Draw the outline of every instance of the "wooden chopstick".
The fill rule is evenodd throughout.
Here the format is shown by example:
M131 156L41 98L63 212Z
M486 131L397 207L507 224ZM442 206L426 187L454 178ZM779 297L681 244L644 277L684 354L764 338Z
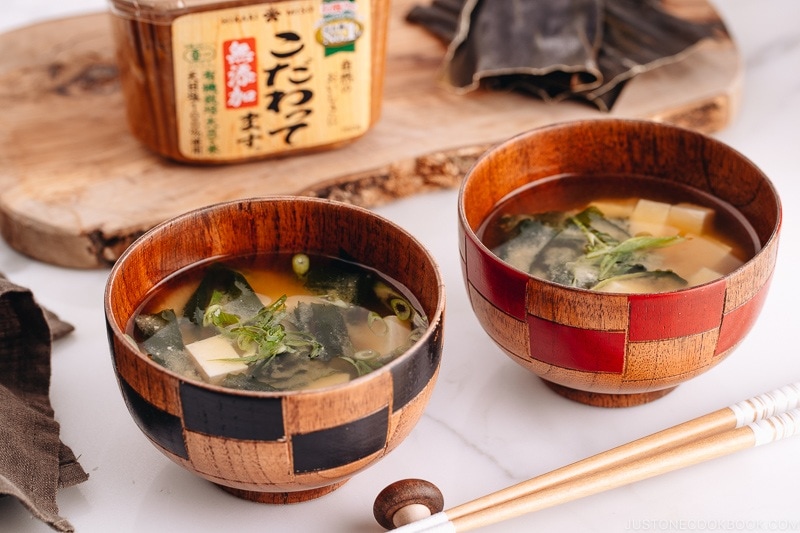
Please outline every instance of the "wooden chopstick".
M800 433L800 409L793 409L743 427L726 431L657 453L642 457L629 463L615 465L607 469L593 472L584 476L569 480L471 514L464 515L452 521L456 532L463 532L548 507L615 488L742 450L771 442Z
M800 381L775 390L756 396L708 414L680 424L580 461L464 504L447 511L451 520L487 507L519 497L553 484L598 470L608 468L612 465L648 455L654 452L719 433L727 430L739 428L756 421L793 408L800 406Z
M758 445L774 441L800 432L800 381L749 399L566 466L399 528L395 531L433 533L466 531L603 491Z

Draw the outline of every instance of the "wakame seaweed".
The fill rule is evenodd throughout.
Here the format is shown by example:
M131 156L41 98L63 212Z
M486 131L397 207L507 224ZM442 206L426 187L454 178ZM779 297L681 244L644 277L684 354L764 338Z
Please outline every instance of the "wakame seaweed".
M186 365L188 360L178 318L173 310L169 309L156 314L137 316L135 323L137 335L141 336L144 340L141 344L142 349L161 365L175 371L181 371Z
M594 207L589 207L572 215L565 213L544 213L540 215L518 215L502 217L500 225L509 237L503 243L493 248L493 253L514 267L536 277L568 286L597 290L608 284L610 280L637 280L647 277L657 280L660 286L679 287L687 283L674 272L659 271L655 276L642 262L649 251L682 241L680 236L659 237L644 235L631 236L620 225L605 217L601 211Z
M306 331L322 346L319 356L321 360L329 360L334 357L345 356L351 356L354 352L345 321L343 308L333 303L305 303L301 302L297 306L292 316L292 321L299 330Z
M220 306L227 313L237 316L241 319L246 319L256 315L264 306L247 280L241 273L220 263L213 263L207 270L195 292L190 297L183 309L183 315L197 325L203 325L203 319L209 306L213 303Z
M199 266L178 283L173 281L162 288L133 320L132 336L142 350L156 362L183 376L231 388L256 391L299 389L352 379L382 366L407 349L427 326L426 317L418 312L409 296L375 271L347 259L299 253L285 255L260 263L252 256ZM181 297L187 300L177 311L156 306Z

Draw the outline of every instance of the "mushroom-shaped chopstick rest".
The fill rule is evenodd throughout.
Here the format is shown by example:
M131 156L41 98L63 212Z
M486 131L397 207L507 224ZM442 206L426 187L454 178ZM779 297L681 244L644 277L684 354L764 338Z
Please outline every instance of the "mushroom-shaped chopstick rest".
M373 507L373 515L380 525L389 530L420 520L436 513L441 512L444 508L444 500L441 491L433 484L423 479L403 479L390 484L377 495Z

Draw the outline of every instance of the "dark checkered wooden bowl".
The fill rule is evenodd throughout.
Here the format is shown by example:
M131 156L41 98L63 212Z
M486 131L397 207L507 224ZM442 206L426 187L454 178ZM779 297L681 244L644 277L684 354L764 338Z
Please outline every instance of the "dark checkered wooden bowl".
M782 210L777 192L764 174L754 164L728 146L696 132L645 121L606 119L558 124L522 134L491 149L469 170L459 193L459 246L470 303L484 329L509 357L545 380L554 390L574 400L601 406L635 405L661 397L682 382L700 374L723 360L747 334L762 308L775 265ZM762 247L751 260L724 278L692 288L660 294L610 294L570 288L531 277L499 260L478 238L479 228L499 201L520 187L542 179L569 173L645 175L693 186L733 205L751 224Z
M367 210L345 204L318 199L294 197L272 197L216 205L182 215L150 230L121 255L110 273L105 296L105 311L114 366L124 400L137 425L160 451L176 463L241 497L268 503L291 503L310 499L328 493L390 452L410 433L427 404L438 373L442 348L444 289L436 263L419 242L401 228ZM125 336L126 326L148 291L161 280L180 269L210 257L271 251L304 251L338 256L343 251L359 263L372 267L404 284L418 299L429 320L429 329L408 352L384 367L346 384L319 390L278 393L242 392L187 380L151 361Z

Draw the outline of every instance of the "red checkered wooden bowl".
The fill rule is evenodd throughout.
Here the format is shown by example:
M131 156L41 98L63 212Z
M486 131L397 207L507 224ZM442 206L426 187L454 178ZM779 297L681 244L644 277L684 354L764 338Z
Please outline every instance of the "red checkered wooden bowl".
M594 405L615 406L635 405L659 398L681 383L713 367L729 355L752 327L761 309L775 265L781 221L781 202L771 182L754 164L729 147L702 134L653 122L608 119L557 124L522 134L489 150L467 174L459 192L459 245L464 277L473 310L487 333L509 357L545 380L554 390L571 399ZM537 279L500 261L478 238L479 228L499 201L522 186L542 179L567 174L643 175L687 184L732 204L752 225L762 249L740 268L718 280L692 288L657 294L613 294L574 289Z
M149 231L124 252L111 271L105 293L105 311L114 366L123 397L136 424L163 454L183 467L241 497L267 503L291 503L318 497L331 491L393 450L413 429L429 400L439 369L442 346L444 291L437 265L422 245L401 228L365 209L326 200L294 197L272 197L220 204L184 214ZM151 361L125 336L127 324L149 290L170 274L210 257L267 251L306 252L338 256L342 253L353 260L377 270L403 284L417 297L430 323L424 335L403 355L381 368L348 383L323 389L277 393L238 391L188 380Z

